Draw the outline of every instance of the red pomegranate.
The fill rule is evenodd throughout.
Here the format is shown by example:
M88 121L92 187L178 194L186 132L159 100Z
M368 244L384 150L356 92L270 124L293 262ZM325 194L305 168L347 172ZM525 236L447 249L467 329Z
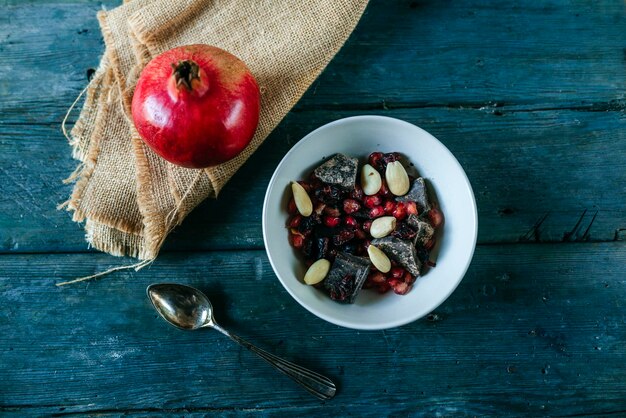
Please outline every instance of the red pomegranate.
M174 48L159 55L149 62L142 72L136 86L132 103L132 115L135 126L143 140L158 154L169 162L191 168L203 168L226 162L240 153L250 142L257 128L260 109L260 94L257 82L244 63L229 52L213 46L197 44Z

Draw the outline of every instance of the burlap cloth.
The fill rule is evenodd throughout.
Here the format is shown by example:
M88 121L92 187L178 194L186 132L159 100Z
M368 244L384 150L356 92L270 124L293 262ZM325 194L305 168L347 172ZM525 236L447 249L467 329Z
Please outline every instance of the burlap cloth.
M269 0L132 0L112 10L99 12L98 16L106 47L101 63L87 89L84 106L69 136L75 157L81 161L73 177L76 183L66 207L73 212L73 221L85 222L86 238L91 246L116 256L128 255L145 261L154 259L171 229L205 198L216 196L229 179L284 117L343 44L355 26L367 4L367 0L323 0L307 1ZM216 45L242 58L256 78L262 92L260 123L251 144L235 159L218 166L202 170L187 169L170 164L153 153L139 138L133 126L129 111L135 83L141 70L151 58L171 48L195 42Z

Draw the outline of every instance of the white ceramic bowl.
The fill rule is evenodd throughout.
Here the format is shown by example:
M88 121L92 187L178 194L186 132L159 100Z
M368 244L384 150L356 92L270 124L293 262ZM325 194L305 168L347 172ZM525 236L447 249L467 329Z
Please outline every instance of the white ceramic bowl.
M477 235L477 209L471 186L463 169L449 150L433 136L412 124L393 118L378 116L356 116L335 121L319 128L305 136L282 159L269 183L264 202L262 221L264 242L271 265L282 284L295 300L313 314L329 322L348 328L368 330L386 329L403 325L427 315L447 299L461 281L470 264L475 247ZM397 151L404 154L431 186L445 219L435 250L437 265L418 278L413 288L407 295L399 296L391 291L381 295L374 291L361 290L354 304L341 304L333 301L323 292L303 283L302 279L306 270L303 261L289 244L286 223L288 218L287 203L291 196L290 181L303 179L327 157L340 153L359 158L361 165L372 151L392 152Z

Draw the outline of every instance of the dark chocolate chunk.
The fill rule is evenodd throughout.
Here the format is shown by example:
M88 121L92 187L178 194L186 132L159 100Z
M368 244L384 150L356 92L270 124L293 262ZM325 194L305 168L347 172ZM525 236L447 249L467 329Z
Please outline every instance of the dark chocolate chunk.
M419 177L413 181L408 193L406 195L396 198L396 201L401 202L405 202L412 201L416 202L418 208L420 213L427 212L431 208L428 197L428 194L425 182L423 178Z
M414 239L415 246L424 246L433 236L435 232L434 228L427 221L420 219L417 215L411 214L407 219L407 223L415 229L417 233Z
M314 175L320 180L326 183L337 185L345 189L352 190L355 186L358 167L358 160L355 158L351 158L343 154L338 153L323 164L314 170Z
M417 257L415 246L411 242L392 236L388 236L386 237L372 240L372 244L380 248L386 255L408 271L410 273L415 276L419 276L421 269L421 263Z
M340 252L338 252L331 268L324 282L324 286L333 300L343 303L354 303L356 297L367 277L370 269L370 264L367 259Z

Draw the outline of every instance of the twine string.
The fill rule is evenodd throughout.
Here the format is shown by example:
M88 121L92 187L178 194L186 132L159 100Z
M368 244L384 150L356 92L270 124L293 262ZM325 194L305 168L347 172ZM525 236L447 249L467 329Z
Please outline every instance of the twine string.
M67 281L55 284L59 287L81 282L105 276L114 272L132 269L138 271L154 262L157 256L147 260L143 260L133 264L129 265L114 267L101 272ZM203 170L199 170L197 175L181 198L176 207L171 210L165 218L166 226L166 231L161 238L162 242L165 238L174 227L177 215L185 200L200 179L204 172Z
M119 271L131 269L138 271L143 268L152 263L156 259L152 259L144 260L130 265L114 267L104 271L94 274L55 284L59 287L80 282L104 276L114 272Z
M67 121L70 115L74 109L76 105L81 98L88 89L89 87L89 83L79 94L74 101L67 111L62 121L61 127L64 135L66 139L70 142L72 141L67 131L66 127Z

